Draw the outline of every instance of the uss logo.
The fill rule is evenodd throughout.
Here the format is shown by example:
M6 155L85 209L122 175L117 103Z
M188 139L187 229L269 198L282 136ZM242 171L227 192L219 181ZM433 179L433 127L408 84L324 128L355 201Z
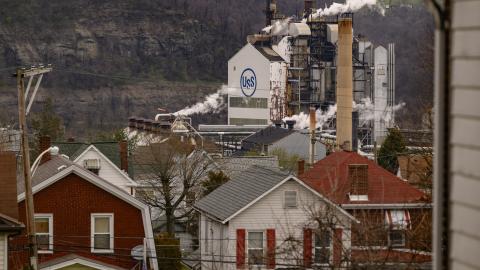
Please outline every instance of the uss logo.
M257 86L257 81L255 73L251 68L246 68L242 73L240 79L240 85L242 92L245 96L250 97L255 93Z

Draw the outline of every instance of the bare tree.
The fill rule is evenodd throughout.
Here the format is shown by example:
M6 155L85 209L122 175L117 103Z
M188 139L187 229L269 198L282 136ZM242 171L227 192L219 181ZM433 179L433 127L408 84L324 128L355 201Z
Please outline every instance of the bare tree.
M134 154L135 172L137 182L139 182L143 188L138 191L140 197L144 202L164 215L166 219L166 230L170 235L174 235L174 225L176 221L184 221L191 216L195 199L201 191L201 183L207 176L210 167L211 161L207 155L203 150L198 150L187 142L184 142L175 137L170 137L159 143L152 143L146 146L138 146Z

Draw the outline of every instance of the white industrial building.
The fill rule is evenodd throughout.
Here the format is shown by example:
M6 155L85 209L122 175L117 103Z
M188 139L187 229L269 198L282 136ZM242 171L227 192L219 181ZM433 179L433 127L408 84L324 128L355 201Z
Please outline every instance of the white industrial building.
M259 45L254 45L247 43L244 47L233 56L228 62L228 125L265 125L270 124L273 119L281 120L284 115L282 110L284 106L283 101L283 97L285 93L286 81L286 62L270 47Z

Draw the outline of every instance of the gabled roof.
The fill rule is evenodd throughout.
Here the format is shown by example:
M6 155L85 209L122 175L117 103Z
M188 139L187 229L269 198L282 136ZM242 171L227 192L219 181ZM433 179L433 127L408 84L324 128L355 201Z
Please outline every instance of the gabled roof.
M124 270L124 268L119 267L95 260L88 258L75 254L68 254L68 255L57 258L42 263L38 266L43 270L53 270L62 269L65 267L76 265L80 265L86 267L94 269L115 270Z
M306 185L300 180L293 176L281 171L252 165L249 169L238 175L221 186L196 203L194 208L205 213L223 223L227 222L284 183L289 180L294 180L311 191L321 199L334 206L334 204L317 192ZM356 219L342 209L335 205L340 211L352 220L356 221Z
M424 203L425 194L389 172L372 161L353 152L339 151L341 152L335 152L314 164L313 168L298 177L308 185L334 202L343 205L347 204L368 205L403 204ZM350 183L348 179L348 164L364 164L368 165L368 201L350 201L349 197L350 187Z
M0 232L6 232L4 231L11 232L16 232L20 231L25 227L22 223L17 220L6 215L0 213Z
M215 160L216 164L218 165L220 169L230 177L233 177L244 172L250 167L255 165L260 167L273 168L280 171L279 164L277 156L231 156L229 157L224 157Z
M264 129L260 130L244 139L243 138L243 142L247 142L257 144L264 144L268 145L273 143L295 132L294 130L287 129L280 127L273 126L269 126Z

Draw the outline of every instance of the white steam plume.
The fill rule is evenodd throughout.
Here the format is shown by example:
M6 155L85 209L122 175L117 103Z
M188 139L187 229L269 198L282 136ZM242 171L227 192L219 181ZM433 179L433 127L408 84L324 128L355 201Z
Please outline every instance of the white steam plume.
M288 33L288 26L289 24L292 19L292 17L289 17L284 19L275 21L273 25L270 25L262 29L262 31L268 34L275 35L287 35Z
M393 120L393 113L403 108L406 104L403 102L393 106L384 110L380 110L376 109L374 105L369 98L361 99L361 102L357 104L353 101L353 109L359 112L359 124L362 125L369 121L376 119L380 119L387 123ZM316 112L317 123L316 124L316 128L322 128L325 123L330 120L335 116L337 109L336 103L335 105L330 105L326 111L318 110ZM300 114L289 117L284 118L283 121L292 120L296 121L295 126L296 129L303 129L308 127L310 122L310 117L308 113L301 112Z
M195 105L189 106L172 114L177 115L188 116L194 114L203 114L212 112L215 113L221 110L225 106L224 99L222 95L226 94L228 92L228 88L226 85L222 85L220 89L216 92L205 97L204 101L196 103Z
M364 7L368 7L369 8L378 10L383 16L385 10L377 4L377 0L347 0L344 4L335 2L330 6L323 9L319 9L315 11L312 15L314 19L319 17L326 16L331 16L349 12L354 12Z

